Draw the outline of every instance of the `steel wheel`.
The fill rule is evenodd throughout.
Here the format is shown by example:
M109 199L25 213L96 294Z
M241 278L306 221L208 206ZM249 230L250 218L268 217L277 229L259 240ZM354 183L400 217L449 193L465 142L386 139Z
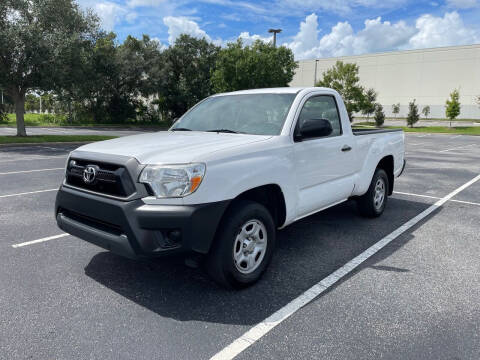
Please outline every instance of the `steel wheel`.
M261 264L266 253L268 240L266 227L262 222L256 219L253 219L246 222L241 228L235 239L233 250L233 257L235 266L238 271L244 274L249 274L255 271Z
M378 178L378 179L375 185L374 200L374 206L377 211L381 209L383 205L386 193L386 188L384 180L382 178Z

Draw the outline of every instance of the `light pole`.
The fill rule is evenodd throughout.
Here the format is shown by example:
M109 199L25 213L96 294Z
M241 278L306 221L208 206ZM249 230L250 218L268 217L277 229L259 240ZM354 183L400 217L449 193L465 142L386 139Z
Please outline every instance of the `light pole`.
M319 60L317 58L315 61L314 79L313 87L314 86L316 86L317 76L317 65Z
M276 37L277 33L279 33L283 30L281 29L269 29L268 31L269 33L273 33L274 34L273 37L273 46L276 47Z

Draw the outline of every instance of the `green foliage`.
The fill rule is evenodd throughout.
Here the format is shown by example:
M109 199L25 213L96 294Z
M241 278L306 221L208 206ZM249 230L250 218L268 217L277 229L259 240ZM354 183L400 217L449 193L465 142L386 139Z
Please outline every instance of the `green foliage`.
M426 119L427 117L428 119L428 115L430 114L430 107L428 104L426 107L425 105L422 109L422 113Z
M362 114L363 114L367 116L367 121L371 114L375 112L377 104L375 102L377 98L377 94L375 90L371 88L365 92L365 93L363 97L361 106Z
M381 104L377 103L376 105L375 103L375 114L374 118L375 120L376 126L380 127L381 126L384 124L385 116L384 112L383 111L383 107Z
M353 119L353 113L362 110L362 106L364 99L364 90L362 86L360 86L358 72L359 70L358 65L351 63L345 63L341 61L337 61L335 65L323 73L323 78L317 82L316 86L319 86L332 88L339 92L343 99L351 122Z
M90 45L98 33L98 23L97 18L90 14L84 14L74 0L1 0L0 5L0 68L0 87L4 88L13 99L16 105L17 125L17 135L26 135L24 124L24 108L25 94L32 89L52 90L63 87L65 83L72 81L70 74L78 63L83 48ZM67 58L72 61L68 64L64 63Z
M4 105L0 103L0 123L6 123L8 120L8 118L6 110Z
M450 95L450 97L446 102L446 117L450 119L450 120L454 120L459 114L460 116L460 105L459 99L460 95L458 90L454 90Z
M294 60L293 52L289 49L283 46L275 47L270 43L265 43L259 40L255 41L251 46L244 46L243 41L239 38L236 42L228 44L226 48L220 50L216 64L216 68L212 76L213 91L218 92L224 92L255 88L284 87L293 79L294 72L298 65Z
M211 75L214 69L219 49L220 48L204 39L197 39L183 33L175 42L175 44L164 51L160 59L163 67L156 82L159 99L156 101L164 117L170 120L182 115L192 106L204 98L212 94L212 90Z
M416 101L415 99L411 102L409 102L409 112L407 118L407 124L409 127L413 127L413 125L419 120L418 105L414 102Z
M392 107L392 112L395 116L395 119L398 114L399 114L400 110L400 103L396 103L398 104L393 104Z

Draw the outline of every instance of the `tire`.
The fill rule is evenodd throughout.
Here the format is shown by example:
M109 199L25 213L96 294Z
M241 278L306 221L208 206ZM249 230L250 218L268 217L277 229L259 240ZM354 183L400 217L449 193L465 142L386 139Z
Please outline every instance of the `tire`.
M240 289L251 285L258 281L270 262L275 245L276 231L273 219L269 211L261 204L251 201L241 200L231 206L225 214L217 232L216 237L206 261L207 273L218 283L227 288Z
M379 217L383 213L386 206L388 197L389 189L389 184L388 177L385 171L382 169L377 168L373 176L371 183L367 192L363 195L357 199L357 203L360 214L363 216L371 218Z

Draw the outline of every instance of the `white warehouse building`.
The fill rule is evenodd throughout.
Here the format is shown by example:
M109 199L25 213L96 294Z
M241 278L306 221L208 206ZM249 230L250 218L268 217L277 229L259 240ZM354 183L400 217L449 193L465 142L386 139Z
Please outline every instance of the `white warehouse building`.
M315 74L317 80L321 79L323 72L330 68L339 60L350 63L356 63L359 67L359 75L361 84L367 88L374 88L378 94L377 102L381 103L387 116L392 116L392 104L401 103L399 117L405 117L408 112L408 103L414 99L419 106L419 113L424 106L429 105L431 109L430 118L445 118L445 103L451 92L455 89L460 91L461 114L458 118L480 119L480 105L477 100L480 95L480 45L470 45L416 50L412 50L330 58L326 58L298 61L299 65L290 86L312 86L315 82Z

